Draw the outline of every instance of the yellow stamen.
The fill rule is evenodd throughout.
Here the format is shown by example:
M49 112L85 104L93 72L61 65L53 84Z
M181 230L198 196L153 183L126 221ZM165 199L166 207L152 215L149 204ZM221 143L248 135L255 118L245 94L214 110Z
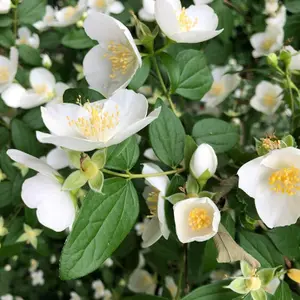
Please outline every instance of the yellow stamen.
M272 174L269 178L269 183L273 191L291 196L295 195L300 189L300 170L294 167L287 167L274 172Z
M41 96L45 96L46 98L51 99L54 97L54 92L51 90L49 88L46 84L37 84L39 85L35 85L33 88L35 92L36 93Z
M103 8L105 5L105 0L96 0L95 2L95 6L99 8Z
M269 51L271 47L272 47L275 42L274 39L267 38L269 39L265 39L262 43L261 48L266 51Z
M9 79L9 71L8 67L0 67L0 83L3 83L8 81Z
M115 129L119 123L119 119L120 113L118 104L112 112L104 111L103 109L103 105L92 105L89 103L87 103L82 107L87 110L89 117L80 117L76 120L71 120L70 117L66 117L69 122L69 126L75 126L79 132L87 138L98 141L105 141L109 138L108 134L111 129Z
M67 20L70 20L74 15L77 11L77 7L68 6L68 8L67 6L64 14L64 18Z
M196 231L202 229L208 228L212 224L212 220L210 216L208 215L208 211L204 209L200 208L195 208L190 211L188 219L188 223L190 227L193 231Z
M158 203L159 191L156 189L153 190L153 191L149 193L146 202L148 207L151 213L151 215L150 217L156 216L157 214L157 207Z
M225 88L223 84L219 83L213 83L212 88L211 86L210 94L214 96L218 96L222 94L223 93Z
M177 19L179 23L181 33L182 32L187 32L189 31L196 26L198 22L198 18L192 18L187 15L186 10L185 8L182 8L177 15Z
M105 54L104 57L111 61L112 67L112 73L110 74L110 78L112 79L116 78L118 74L125 75L135 60L135 57L133 51L129 45L120 44L114 43L116 42L111 41L108 46L108 53Z
M265 94L263 97L263 104L268 107L273 107L276 103L276 97L273 96L275 95L269 94Z
M261 139L263 148L267 150L271 150L280 149L281 147L280 140L273 140L270 138L263 138Z

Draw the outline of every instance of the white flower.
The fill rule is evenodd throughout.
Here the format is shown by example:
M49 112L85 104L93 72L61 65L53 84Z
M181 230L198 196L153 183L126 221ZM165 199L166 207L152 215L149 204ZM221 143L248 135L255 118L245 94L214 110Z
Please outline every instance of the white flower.
M110 258L109 258L105 260L103 264L105 264L103 265L109 268L113 266L113 260Z
M11 7L11 0L0 0L0 14L5 14L9 12Z
M234 74L226 74L230 69L226 66L224 67L216 67L212 70L212 74L214 82L209 92L205 94L201 101L206 103L206 106L213 107L217 106L221 103L237 88L240 83L241 79L238 73Z
M42 270L38 270L40 271L33 272L30 274L32 281L33 282L31 282L33 286L42 285L44 285L45 281L44 278L44 274Z
M3 300L13 300L13 296L11 294L7 294L2 296L1 297L0 299Z
M287 47L283 48L291 53L291 58L290 67L289 65L290 70L296 70L300 71L300 52L295 50L292 46L285 46Z
M22 27L18 29L18 39L16 40L16 44L19 45L20 45L24 44L36 49L39 47L40 41L39 37L38 35L34 33L32 34L30 30L26 27Z
M158 157L157 157L152 148L147 148L143 154L144 156L145 157L150 160L155 161L159 161Z
M112 294L109 290L105 290L104 293L103 300L108 300L112 299Z
M177 236L179 240L183 243L189 243L194 241L201 242L205 241L213 237L218 231L221 216L219 210L213 201L207 197L201 198L191 198L181 201L177 203L173 206L176 229Z
M170 276L166 276L165 279L165 284L171 295L174 300L175 298L176 297L178 288L175 282L174 283L174 279Z
M193 0L195 5L199 5L212 3L214 0Z
M150 221L147 217L145 218L144 218L143 222L140 222L135 225L136 234L139 236L141 236L143 234L146 227L146 224Z
M279 85L270 83L271 82L263 81L256 86L255 95L251 98L250 103L251 106L256 110L268 115L273 115L280 105L282 101L283 95L283 90Z
M92 10L109 14L110 13L115 14L119 14L123 12L125 8L122 2L114 0L88 0L88 7Z
M274 25L283 28L286 22L286 8L283 4L278 11L275 16L270 17L266 19L266 23L269 25Z
M138 15L140 19L147 22L151 22L155 21L155 0L143 0L143 7L139 10Z
M11 265L7 264L4 266L4 270L7 272L11 271L12 269Z
M239 181L239 188L245 191L251 197L255 199L255 205L258 213L263 222L270 228L290 225L295 223L300 215L299 197L300 185L300 150L292 147L274 150L267 155L254 159L243 165L238 171Z
M278 10L279 6L278 0L265 0L265 14L273 14Z
M126 88L137 70L142 65L141 57L136 46L129 30L121 23L117 20L107 15L97 12L92 12L87 18L84 23L84 28L88 36L92 39L97 40L99 44L91 49L86 55L83 61L83 66L84 74L89 85L93 88L97 90L106 97L112 95L117 89ZM105 28L105 30L99 30L99 28Z
M76 292L72 291L71 293L70 291L70 300L81 300L81 298Z
M20 85L16 83L11 84L11 85L2 95L3 100L7 106L17 108L19 107L24 109L28 109L39 106L46 103L51 104L57 103L61 103L63 94L65 90L69 88L67 85L61 82L56 82L54 75L48 70L44 68L35 68L31 70L29 77L30 84L32 88L28 90L26 90Z
M65 151L58 147L56 147L49 152L46 157L46 163L54 169L57 170L65 168L70 166L70 164L67 153Z
M190 170L193 175L196 179L203 178L205 181L215 174L217 168L218 162L217 157L213 148L208 144L205 144L205 143L198 146L191 159L190 164Z
M155 291L156 287L156 282L155 280L148 271L141 269L136 268L133 272L129 277L128 288L132 291L136 293L143 293L153 295Z
M254 49L251 55L255 58L270 54L271 53L275 52L281 49L283 45L284 35L283 29L281 27L274 25L268 25L265 31L266 32L263 32L257 33L251 36L250 41L251 44Z
M16 48L11 46L10 51L10 57L9 59L5 57L0 55L0 93L2 92L9 87L12 83L14 79L17 72L18 64L18 52Z
M206 5L192 5L186 9L181 6L180 0L156 0L155 9L155 15L157 23L166 36L178 43L199 43L211 39L220 34L223 30L216 30L218 23L218 17L212 8Z
M38 172L38 174L28 179L23 183L21 196L25 204L30 208L37 208L37 217L40 223L49 228L57 232L62 231L71 226L75 218L75 209L72 197L69 192L62 191L62 184L60 183L61 179L59 173L41 160L36 158L21 151L11 149L7 151L8 156L13 160L17 162L25 165Z
M143 248L149 247L161 238L162 236L166 239L168 239L170 232L167 225L164 206L165 206L165 201L164 197L166 193L169 182L168 176L164 175L163 176L153 177L147 177L145 181L147 185L145 188L143 195L146 200L149 209L151 213L151 220L145 224L145 227L142 236L143 241L142 246ZM163 172L159 167L154 164L150 163L145 163L143 167L142 174L150 174Z
M37 269L39 265L39 262L37 260L33 259L30 260L30 265L29 272L32 273L30 272L35 272Z
M120 90L107 100L102 100L91 103L87 103L83 106L72 104L58 104L45 108L41 107L43 122L52 134L37 132L37 137L40 142L45 143L51 143L55 145L78 151L89 151L106 147L120 143L140 130L156 119L160 112L160 108L156 109L147 116L148 103L146 98L142 95L129 90Z
M50 260L51 265L52 264L56 263L57 259L55 255L53 255L55 254L51 255Z
M42 61L42 65L46 68L48 69L51 68L52 64L51 58L50 58L48 54L41 54Z
M74 24L78 21L79 21L83 14L86 9L86 0L79 0L76 6L69 6L65 7L60 10L54 12L55 18L51 23L51 26L56 27L66 27Z
M33 24L34 27L40 31L43 31L47 29L52 25L55 20L55 10L51 7L53 6L47 5L46 7L46 11L44 16L42 20L37 22Z
M8 230L4 225L4 219L1 215L0 217L0 237L3 237L8 234Z
M92 287L94 290L94 299L101 299L104 295L104 290L105 288L103 282L101 280L97 280L93 282L92 283Z

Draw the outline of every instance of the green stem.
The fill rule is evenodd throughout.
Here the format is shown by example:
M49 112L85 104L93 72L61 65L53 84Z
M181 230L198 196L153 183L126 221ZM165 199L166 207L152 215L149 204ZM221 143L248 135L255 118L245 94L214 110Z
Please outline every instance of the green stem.
M286 77L287 82L288 86L288 89L291 101L292 118L292 122L291 126L292 132L294 129L294 124L295 110L295 106L293 92L291 86L290 80L291 80L287 72Z
M177 292L175 297L174 300L178 300L181 299L182 285L183 280L185 272L186 261L185 256L185 249L184 250L182 262L180 267L180 271L177 286ZM183 246L185 247L185 245Z
M178 114L175 107L174 103L173 103L171 98L166 87L160 71L157 61L155 56L153 56L153 61L156 73L158 77L158 79L160 83L164 93L166 96L172 110L177 117L178 115Z
M13 30L15 38L16 40L17 36L17 28L18 24L17 15L17 9L19 0L16 0L15 3L13 14Z
M127 174L115 172L107 169L102 169L102 172L108 174L115 176L116 176L129 179L134 179L152 177L157 177L167 175L177 174L182 172L186 169L182 168L177 168L179 169L163 172L158 173L142 174L137 174L127 173Z

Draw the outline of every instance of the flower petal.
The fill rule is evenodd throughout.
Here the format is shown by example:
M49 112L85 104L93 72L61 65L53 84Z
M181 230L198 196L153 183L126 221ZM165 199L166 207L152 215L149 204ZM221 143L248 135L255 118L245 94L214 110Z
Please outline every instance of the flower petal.
M58 147L53 149L47 154L46 158L47 164L56 170L62 169L67 167L70 165L68 157L65 151Z
M30 72L29 79L30 83L32 87L34 87L38 85L41 85L46 84L52 91L55 87L55 83L56 81L54 75L48 70L44 68L35 68Z
M162 175L164 176L150 177L145 178L146 183L154 187L162 193L162 195L165 195L166 193L167 188L169 184L169 179L166 175ZM164 171L156 165L152 163L146 163L144 164L143 165L142 174L147 174L160 173Z
M165 239L168 239L170 234L170 230L168 229L166 217L165 212L165 203L164 194L161 192L158 197L157 211L157 215L160 223L160 229L162 234Z
M159 240L162 236L161 230L160 227L160 223L157 217L153 217L151 220L144 225L145 227L142 236L143 241L142 243L142 247L145 248L149 247Z
M15 83L13 83L1 94L2 98L5 104L10 107L17 108L21 107L21 98L26 94L26 90L19 84Z

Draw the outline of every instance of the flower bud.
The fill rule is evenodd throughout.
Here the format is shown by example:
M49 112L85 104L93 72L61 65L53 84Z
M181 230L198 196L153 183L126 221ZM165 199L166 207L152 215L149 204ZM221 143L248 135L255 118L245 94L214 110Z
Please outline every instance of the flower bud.
M50 69L52 65L52 63L51 59L48 54L41 54L42 62L42 64L45 68Z
M289 66L291 62L291 57L292 57L290 52L286 50L282 50L280 53L279 57L281 61L283 61L286 67L290 67Z
M217 157L214 150L210 145L206 144L201 144L196 150L193 155L190 162L190 170L193 175L198 181L199 182L205 182L215 174L218 162Z
M276 54L274 53L270 53L267 57L267 61L269 65L276 68L278 65L278 59Z

